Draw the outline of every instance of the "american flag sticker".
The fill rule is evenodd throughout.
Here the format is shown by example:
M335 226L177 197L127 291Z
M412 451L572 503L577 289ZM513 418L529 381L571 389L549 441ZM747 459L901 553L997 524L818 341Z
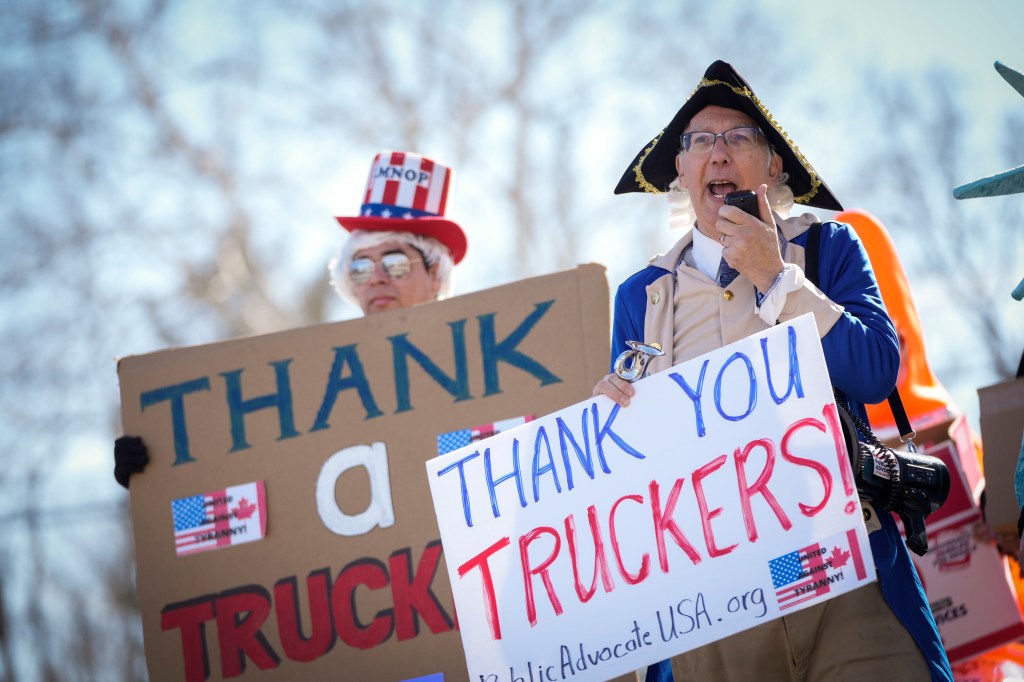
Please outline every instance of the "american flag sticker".
M266 535L267 510L263 480L171 501L171 506L177 557L259 540Z
M443 455L481 440L498 434L533 420L532 414L521 417L513 418L479 426L469 429L465 429L437 435L438 456Z
M810 601L818 601L851 590L867 580L864 556L856 530L852 529L821 540L813 544L768 561L779 610L785 610Z

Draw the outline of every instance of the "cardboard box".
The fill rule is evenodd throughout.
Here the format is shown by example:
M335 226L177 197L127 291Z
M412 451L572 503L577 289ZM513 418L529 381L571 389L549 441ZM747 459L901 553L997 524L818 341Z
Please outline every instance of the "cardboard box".
M911 555L922 582L950 661L954 665L1024 637L1024 616L1020 613L1008 560L1001 555L984 528L979 502L986 481L979 467L970 428L963 414L951 420L922 431L915 440L921 452L940 458L946 465L950 474L950 491L944 506L926 518L929 550L925 556Z
M990 483L986 493L986 520L993 530L1001 534L1011 533L1015 536L1019 511L1014 490L1014 474L1024 439L1024 378L1017 378L978 389L980 408L980 421L986 477Z
M980 509L981 497L987 483L980 467L970 426L965 415L961 414L918 432L914 442L920 451L938 456L944 459L955 458L947 462L947 466L955 465L959 472L951 471L952 485L950 495L943 507L928 517L928 523L936 523L956 512L964 511L968 506ZM963 477L963 486L956 481L957 476ZM888 444L892 447L903 447L897 442Z
M150 465L131 480L131 509L137 561L137 583L150 679L155 681L237 678L260 680L467 680L467 672L423 462L437 455L440 436L533 414L545 414L583 399L607 370L609 358L609 298L603 266L586 266L436 303L350 321L120 359L118 364L124 433L141 436L150 450ZM178 556L180 543L194 553Z

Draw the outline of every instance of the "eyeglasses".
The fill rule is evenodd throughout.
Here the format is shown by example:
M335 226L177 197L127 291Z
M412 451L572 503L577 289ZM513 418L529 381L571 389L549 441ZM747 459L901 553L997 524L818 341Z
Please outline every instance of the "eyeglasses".
M683 150L689 153L701 155L710 153L720 136L727 146L735 150L745 150L753 148L757 143L759 135L763 135L759 128L748 126L734 128L721 133L703 132L691 132L680 135L680 140Z
M392 279L401 279L409 275L413 264L423 262L422 259L410 259L406 254L399 252L384 254L379 261L388 277ZM378 261L368 257L360 257L352 260L348 269L349 279L356 284L365 284L372 279Z

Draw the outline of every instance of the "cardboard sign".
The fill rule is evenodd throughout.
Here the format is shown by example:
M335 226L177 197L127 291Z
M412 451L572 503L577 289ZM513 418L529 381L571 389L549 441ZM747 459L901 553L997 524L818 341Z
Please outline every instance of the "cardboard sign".
M471 680L489 682L608 679L839 595L875 579L874 566L816 326L811 315L802 317L637 382L635 399L625 410L603 397L591 399L427 462L429 480L448 563Z
M986 518L990 526L998 533L1016 537L1016 526L1020 510L1018 506L1014 490L1015 471L1024 443L1024 378L1018 378L979 389L980 419L981 433L984 446L984 457L986 477L990 484L986 491Z
M1024 637L1024 619L1018 608L1008 561L1000 555L993 541L975 536L984 523L977 500L985 483L979 471L967 419L962 415L918 434L917 442L924 453L940 458L950 471L950 493L942 507L926 519L929 549L925 556L911 555L924 587L950 662L954 665Z
M467 680L452 599L423 464L437 453L439 435L557 409L585 397L608 366L608 290L602 266L589 265L437 303L344 322L122 359L118 364L124 433L142 436L152 458L144 473L133 476L130 488L139 595L150 678L156 681L237 678L257 680ZM179 556L176 543L196 527L204 550Z

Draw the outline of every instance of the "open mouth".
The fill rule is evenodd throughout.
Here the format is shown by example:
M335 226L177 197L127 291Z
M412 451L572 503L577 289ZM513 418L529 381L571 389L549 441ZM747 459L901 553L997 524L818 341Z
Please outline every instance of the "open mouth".
M722 200L729 193L737 190L738 188L736 184L728 181L715 180L708 183L707 187L710 194Z

